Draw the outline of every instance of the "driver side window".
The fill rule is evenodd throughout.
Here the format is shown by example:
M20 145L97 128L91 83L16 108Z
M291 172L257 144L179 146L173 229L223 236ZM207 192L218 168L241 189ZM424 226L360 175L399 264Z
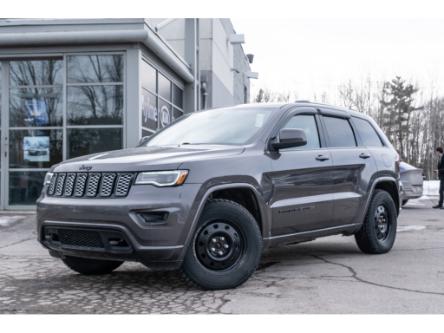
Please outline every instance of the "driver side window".
M320 148L320 144L319 135L317 127L316 120L314 115L296 115L291 118L282 128L292 128L303 129L306 135L307 143L306 145L296 148L298 150L307 150L316 149Z

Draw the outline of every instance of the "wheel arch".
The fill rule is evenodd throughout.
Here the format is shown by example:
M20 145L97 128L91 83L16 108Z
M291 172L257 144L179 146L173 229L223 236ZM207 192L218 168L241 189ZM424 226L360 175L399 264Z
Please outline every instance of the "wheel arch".
M247 183L233 183L229 184L215 185L206 190L206 191L199 201L199 205L193 218L190 227L184 246L185 250L189 246L197 227L198 222L201 216L207 202L213 198L221 198L231 200L240 204L246 208L253 216L258 224L263 239L269 234L269 220L266 213L265 204L260 193L254 185ZM240 202L240 198L245 199L245 196L249 197L250 203L254 206L246 207ZM257 211L252 213L251 208L253 207L257 208ZM235 196L229 197L229 195L234 193L238 193Z
M371 186L371 190L367 199L366 206L364 211L366 212L369 206L371 200L376 189L383 190L390 194L395 204L398 216L400 212L401 202L398 182L395 178L391 177L381 177L376 179L375 179Z

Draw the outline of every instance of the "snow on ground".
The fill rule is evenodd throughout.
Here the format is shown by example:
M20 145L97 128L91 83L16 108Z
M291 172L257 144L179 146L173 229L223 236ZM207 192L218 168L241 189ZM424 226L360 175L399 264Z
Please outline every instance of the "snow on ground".
M0 228L3 227L7 227L24 218L25 218L25 216L19 215L3 215L1 216L0 217Z
M423 184L423 195L426 196L438 196L439 186L439 181L437 180L431 180L429 181L424 181Z

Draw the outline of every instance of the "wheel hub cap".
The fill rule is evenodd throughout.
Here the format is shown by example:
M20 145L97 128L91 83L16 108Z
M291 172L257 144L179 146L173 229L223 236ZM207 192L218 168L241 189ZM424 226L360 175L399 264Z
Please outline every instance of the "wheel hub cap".
M381 205L376 208L375 215L375 221L377 234L377 238L380 240L384 240L388 236L389 226L389 220L386 208L382 205Z
M210 222L201 229L196 238L195 246L196 254L200 262L206 267L213 270L222 270L231 267L241 256L243 249L243 240L237 228L232 225L225 222L215 221L217 222Z

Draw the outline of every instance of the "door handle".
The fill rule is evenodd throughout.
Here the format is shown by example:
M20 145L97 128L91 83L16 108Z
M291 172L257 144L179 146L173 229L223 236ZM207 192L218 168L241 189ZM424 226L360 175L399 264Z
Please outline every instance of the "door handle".
M362 159L366 159L372 157L368 154L366 153L362 153L358 156Z
M325 155L319 154L321 155L318 155L315 159L319 161L324 161L329 160L329 157Z

